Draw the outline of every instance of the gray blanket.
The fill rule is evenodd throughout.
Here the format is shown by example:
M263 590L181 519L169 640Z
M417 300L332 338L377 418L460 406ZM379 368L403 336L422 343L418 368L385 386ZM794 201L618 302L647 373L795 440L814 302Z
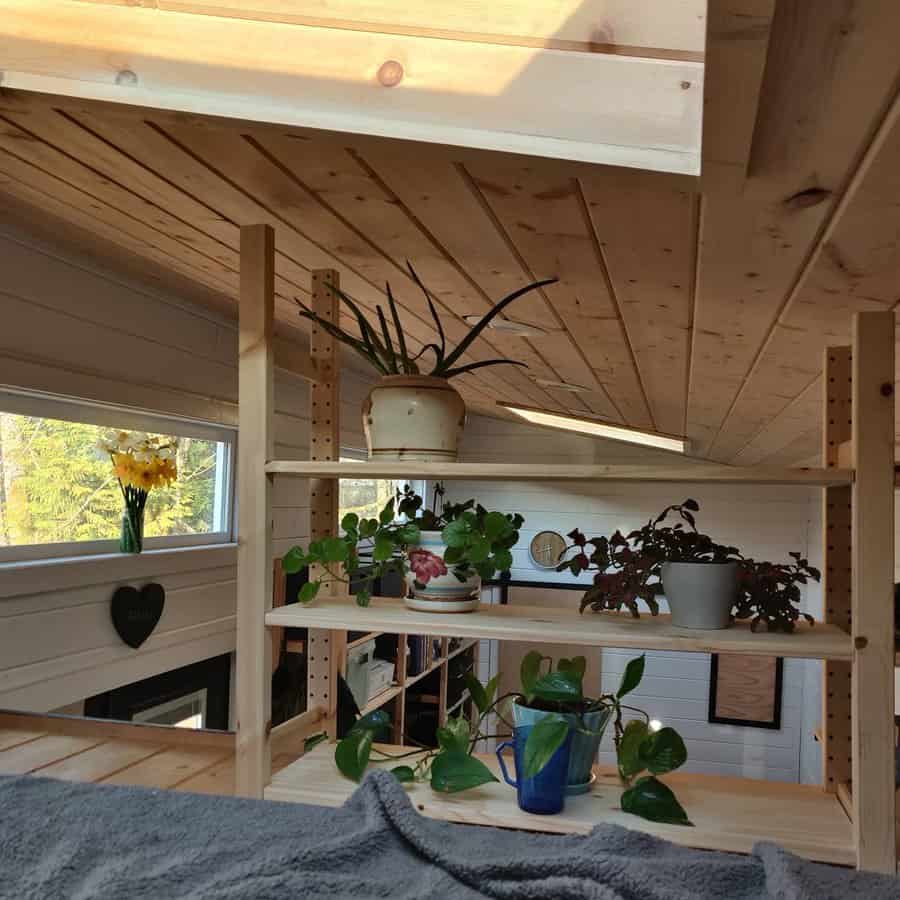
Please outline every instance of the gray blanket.
M399 900L426 898L546 898L550 900L695 900L701 898L808 900L900 898L899 880L811 864L768 844L760 844L751 857L684 849L642 833L605 824L585 836L553 836L449 824L423 818L414 810L402 788L385 772L374 772L341 809L62 782L34 777L0 778L0 899L74 898L96 900L156 898L393 898Z

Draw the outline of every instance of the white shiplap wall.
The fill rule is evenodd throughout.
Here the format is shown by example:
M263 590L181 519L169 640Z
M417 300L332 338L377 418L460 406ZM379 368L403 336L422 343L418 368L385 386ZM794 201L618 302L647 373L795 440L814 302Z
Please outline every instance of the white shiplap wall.
M749 556L783 560L790 549L808 553L814 564L820 553L818 534L819 502L817 490L793 488L690 485L587 485L493 484L448 482L448 495L458 500L475 495L488 508L522 512L526 520L514 557L514 580L574 582L570 574L537 569L528 558L528 545L534 533L549 528L565 534L577 525L589 536L630 530L656 515L664 506L693 496L700 504L699 525L724 542L736 544ZM794 781L799 780L801 748L805 743L804 688L804 683L814 677L805 661L785 660L782 727L779 731L708 724L709 655L648 651L645 681L631 697L653 717L677 728L687 741L689 760L684 770ZM472 417L465 433L463 456L468 461L530 461L558 465L568 463L672 463L671 455L515 423ZM613 690L634 651L605 649L603 653L603 678L602 691ZM613 762L611 742L608 738L601 749L601 760ZM818 595L814 588L807 601L815 607ZM810 768L816 766L812 750ZM811 742L813 726L807 731Z
M6 225L0 227L0 386L26 388L233 425L237 422L237 326L150 288L87 265ZM0 707L46 710L234 648L235 550L233 546L212 551L195 550L145 555L139 560L103 557L71 564L37 563L28 567L0 565ZM155 580L168 588L164 614L152 637L136 651L125 646L113 631L107 607L116 585ZM294 458L308 457L308 386L299 378L276 372L276 455ZM277 477L274 490L274 548L276 556L309 536L309 505L306 481ZM367 385L345 369L342 394L342 430L346 444L362 447L360 408ZM299 331L284 337L301 341Z

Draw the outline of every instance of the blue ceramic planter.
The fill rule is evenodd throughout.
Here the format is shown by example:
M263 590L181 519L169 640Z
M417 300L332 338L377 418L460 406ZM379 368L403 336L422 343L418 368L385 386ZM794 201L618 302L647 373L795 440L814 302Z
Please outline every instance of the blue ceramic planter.
M572 731L568 733L566 739L539 773L531 778L522 778L525 743L533 726L519 726L514 729L513 740L504 742L497 747L496 753L504 780L517 790L518 805L524 811L535 814L544 815L560 813L564 806L566 794L566 783L572 737ZM504 750L511 747L514 751L516 779L510 778L503 754Z
M569 762L566 794L573 795L587 793L590 789L592 778L592 768L595 762L600 743L611 714L610 709L602 709L587 714L583 717L586 726L599 734L586 735L574 729L578 721L576 716L569 714L562 715L572 726L572 743ZM534 709L514 704L514 716L516 726L529 726L554 713Z

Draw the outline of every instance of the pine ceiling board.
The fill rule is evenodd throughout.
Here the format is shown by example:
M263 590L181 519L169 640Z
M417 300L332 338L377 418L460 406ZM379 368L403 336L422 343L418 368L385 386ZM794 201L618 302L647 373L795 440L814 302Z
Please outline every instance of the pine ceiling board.
M302 185L243 137L225 132L217 133L190 128L169 129L168 133L230 180L258 198L281 217L315 240L318 245L334 256L334 265L342 274L348 265L374 286L391 280L405 326L426 341L434 340L437 334L428 325L430 317L426 301L411 281L399 282L400 270L347 223L322 206ZM514 370L489 376L497 391L498 398L512 398L517 394L532 388L531 381ZM496 357L497 353L480 340L470 348L469 359L478 360ZM460 320L443 322L449 340L457 341L469 330ZM376 297L376 302L386 304L384 295Z
M761 366L761 354L775 324L795 288L887 104L897 76L896 36L900 27L900 6L870 3L852 6L799 4L789 1L777 8L758 119L767 124L746 162L752 176L744 180L742 169L704 162L704 231L700 254L693 381L698 385L690 399L689 419L697 432L714 435L700 449L715 459L727 459L750 437L742 427L751 399L741 400ZM812 76L819 94L809 100L809 116L798 121L788 113L796 106L793 92L806 90ZM705 132L713 154L716 134L742 115L738 106L733 114L716 120L708 107ZM708 72L707 91L713 94L728 70ZM771 160L783 155L786 146L792 154L783 166L772 166ZM803 59L804 78L795 78L795 56ZM702 393L703 410L694 406Z
M396 267L391 279L393 290L420 291L404 268L409 260L429 291L446 328L448 319L456 318L461 330L470 328L462 319L465 315L484 315L493 303L473 282L464 276L464 263L456 267L443 246L417 224L387 187L369 172L348 152L337 154L312 142L294 140L269 133L254 138L265 153L290 170L329 207L369 238ZM483 339L495 357L516 360L528 364L531 374L554 377L526 340L491 330L483 333ZM527 395L532 403L545 406L551 398L538 386L530 383ZM483 375L490 381L495 374L511 381L512 368L484 370ZM525 385L520 378L516 385Z
M789 445L799 436L812 432L821 434L821 426L823 395L823 387L820 373L773 418L765 424L735 456L734 461L736 465L755 465Z
M263 221L276 228L276 273L283 297L278 299L276 311L279 318L305 328L291 299L294 295L304 296L311 268L340 268L343 287L357 297L362 304L371 306L385 299L372 285L345 267L249 193L240 190L172 140L158 127L146 120L146 111L132 110L130 115L112 115L112 109L96 104L67 109L67 115L72 121L93 133L98 143L110 145L110 164L114 163L117 154L127 158L137 168L129 184L140 185L139 168L145 171L144 179L164 176L174 193L183 196L188 204L196 198L215 207L216 212L223 220L243 224ZM470 378L473 388L482 390L482 403L487 402L490 392L489 386L478 378ZM213 141L221 132L204 122L203 132ZM358 336L358 329L350 317L342 316L342 324ZM434 340L433 332L420 328L419 337ZM422 341L410 340L418 351ZM291 284L282 283L282 276L290 278Z
M730 459L767 423L820 372L823 347L850 342L851 316L859 311L892 309L896 303L900 281L900 173L896 164L900 156L900 95L899 91L843 193L841 202L806 269L806 276L793 292L766 339L755 368L735 403L732 420L715 445L723 459ZM900 59L894 63L900 86Z
M86 263L120 274L168 295L178 297L216 314L231 318L234 303L231 298L191 278L184 277L169 266L164 266L120 244L99 237L96 233L9 194L5 194L0 209L0 219L26 231L31 235L75 253Z
M657 427L664 432L682 435L685 425L687 382L699 209L698 198L692 194L632 186L621 188L586 177L579 179L633 349Z
M571 178L548 179L525 166L514 168L481 165L467 169L511 241L532 270L556 275L561 281L544 289L593 377L581 384L603 386L619 418L632 425L648 427L653 425L623 329L615 298L611 295L577 182Z
M167 174L161 174L159 165L150 167L135 160L83 126L67 112L54 107L52 99L41 95L7 91L0 99L0 112L20 126L36 134L57 148L106 174L109 178L141 196L169 210L205 233L227 244L234 245L235 224L212 208L214 198L197 199L170 184ZM134 116L131 128L139 132L143 130L142 118Z
M204 242L201 235L160 208L136 196L40 140L26 134L7 121L0 119L0 149L5 150L3 165L15 165L17 172L23 173L28 169L29 175L22 174L23 179L37 185L66 185L68 195L80 194L85 199L81 202L102 205L110 211L108 215L123 221L123 227L134 233L152 234L154 245L165 248L223 283L231 283L236 274L237 258L234 252L218 243Z
M122 243L153 259L167 259L169 265L186 276L202 282L222 293L234 295L237 289L237 279L225 270L213 273L209 260L135 220L122 214L48 174L0 150L0 170L10 179L3 188L28 202L64 216Z
M796 466L802 464L809 464L810 459L821 459L821 429L814 427L808 431L800 433L788 443L764 457L765 465L786 466Z

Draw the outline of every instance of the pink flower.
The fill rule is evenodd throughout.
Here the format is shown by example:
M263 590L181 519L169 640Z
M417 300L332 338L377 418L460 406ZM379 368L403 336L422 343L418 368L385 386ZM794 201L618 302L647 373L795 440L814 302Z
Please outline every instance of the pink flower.
M449 572L442 558L425 549L414 549L408 551L409 562L418 582L426 585L432 578L445 575Z

